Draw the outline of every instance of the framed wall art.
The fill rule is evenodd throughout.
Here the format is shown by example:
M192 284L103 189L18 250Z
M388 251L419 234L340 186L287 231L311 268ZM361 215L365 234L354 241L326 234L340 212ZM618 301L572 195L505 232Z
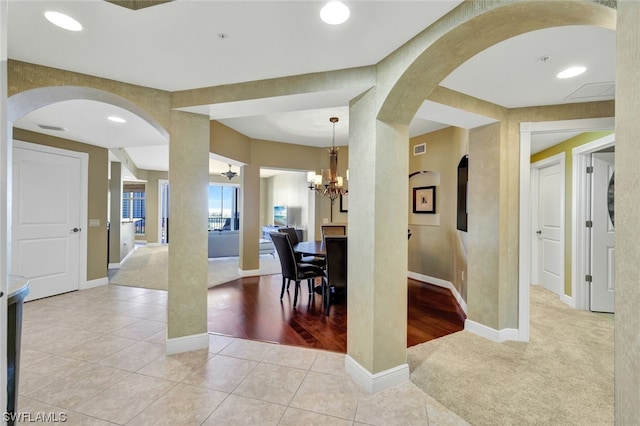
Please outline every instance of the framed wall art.
M436 214L436 186L426 186L424 187L417 187L413 188L413 213L420 214Z

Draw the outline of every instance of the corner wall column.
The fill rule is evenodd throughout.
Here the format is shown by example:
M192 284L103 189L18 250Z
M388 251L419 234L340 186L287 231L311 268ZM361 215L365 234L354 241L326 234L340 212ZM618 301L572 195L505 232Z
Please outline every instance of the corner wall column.
M177 111L172 111L171 135L169 149L169 179L171 187L170 215L171 219L171 238L169 246L168 269L168 296L167 337L166 350L167 354L189 351L208 347L207 324L207 244L208 188L209 178L208 171L209 149L209 120L207 116Z
M615 277L616 281L615 298L614 378L615 406L615 424L622 425L637 423L640 416L640 341L637 336L640 325L640 288L637 283L640 272L640 244L640 228L638 224L637 209L640 204L640 172L638 168L640 123L637 118L640 113L640 76L638 72L640 65L640 3L633 1L617 1L616 57L616 85L615 108L616 113L615 184Z
M111 174L109 185L110 197L109 218L110 222L109 239L109 268L119 268L121 259L121 243L122 205L122 163L115 161L110 163Z
M258 243L260 238L260 167L255 165L244 165L241 170L240 225L239 260L240 275L244 276L259 275L259 250Z
M384 123L376 119L376 94L374 88L350 103L349 168L350 172L349 191L349 218L348 276L349 286L348 309L349 315L346 369L353 379L370 392L376 392L409 380L409 370L406 357L407 303L407 238L408 216L407 208L408 186L408 127Z

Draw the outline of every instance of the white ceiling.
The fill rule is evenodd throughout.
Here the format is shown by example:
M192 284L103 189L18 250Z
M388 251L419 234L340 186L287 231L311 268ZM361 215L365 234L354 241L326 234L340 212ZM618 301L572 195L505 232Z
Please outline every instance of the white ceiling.
M9 0L8 54L9 58L171 91L375 64L457 5L461 1L348 1L352 16L344 25L330 26L321 22L318 13L324 1L247 1L181 0L134 11L99 0L69 1ZM441 83L445 87L510 108L515 107L613 99L613 84L615 77L615 32L595 27L573 26L532 32L508 40L482 52L462 65ZM252 138L327 147L331 142L330 115L341 117L336 129L336 145L345 145L348 138L348 100L367 87L345 90L206 106L194 108ZM139 168L161 170L168 169L168 142L142 120L110 105L84 101L71 101L45 107L19 120L15 126L106 147L124 147ZM411 124L410 131L412 136L452 125L471 129L493 120L431 102L424 102ZM42 16L46 9L70 14L85 26L82 32L72 33L53 26ZM561 81L555 78L556 73L569 64L583 64L589 71L574 79ZM125 125L108 122L104 117L115 114L127 119ZM227 170L227 161L214 161L214 174ZM37 128L39 124L64 127L67 131L48 131ZM544 62L538 60L542 55L550 58Z

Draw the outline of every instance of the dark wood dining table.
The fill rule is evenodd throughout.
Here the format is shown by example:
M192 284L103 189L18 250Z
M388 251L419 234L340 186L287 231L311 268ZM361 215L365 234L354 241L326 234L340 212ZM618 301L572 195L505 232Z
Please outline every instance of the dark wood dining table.
M322 257L326 257L326 252L325 245L323 241L301 241L293 247L294 251L303 255L308 255Z

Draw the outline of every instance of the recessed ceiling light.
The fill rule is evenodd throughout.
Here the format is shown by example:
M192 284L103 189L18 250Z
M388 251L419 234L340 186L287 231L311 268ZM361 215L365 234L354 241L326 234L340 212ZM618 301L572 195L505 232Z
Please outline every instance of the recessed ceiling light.
M126 123L126 120L120 117L116 116L109 116L108 119L109 120L116 123Z
M326 23L332 25L336 25L344 23L348 19L350 15L350 11L348 7L339 1L332 1L328 3L321 9L320 14L321 19Z
M67 15L58 12L52 11L47 11L44 15L50 22L59 27L71 31L81 31L83 27L80 23L73 18Z
M571 78L579 75L585 72L586 71L586 67L580 66L575 66L566 69L557 74L557 78L562 79Z

